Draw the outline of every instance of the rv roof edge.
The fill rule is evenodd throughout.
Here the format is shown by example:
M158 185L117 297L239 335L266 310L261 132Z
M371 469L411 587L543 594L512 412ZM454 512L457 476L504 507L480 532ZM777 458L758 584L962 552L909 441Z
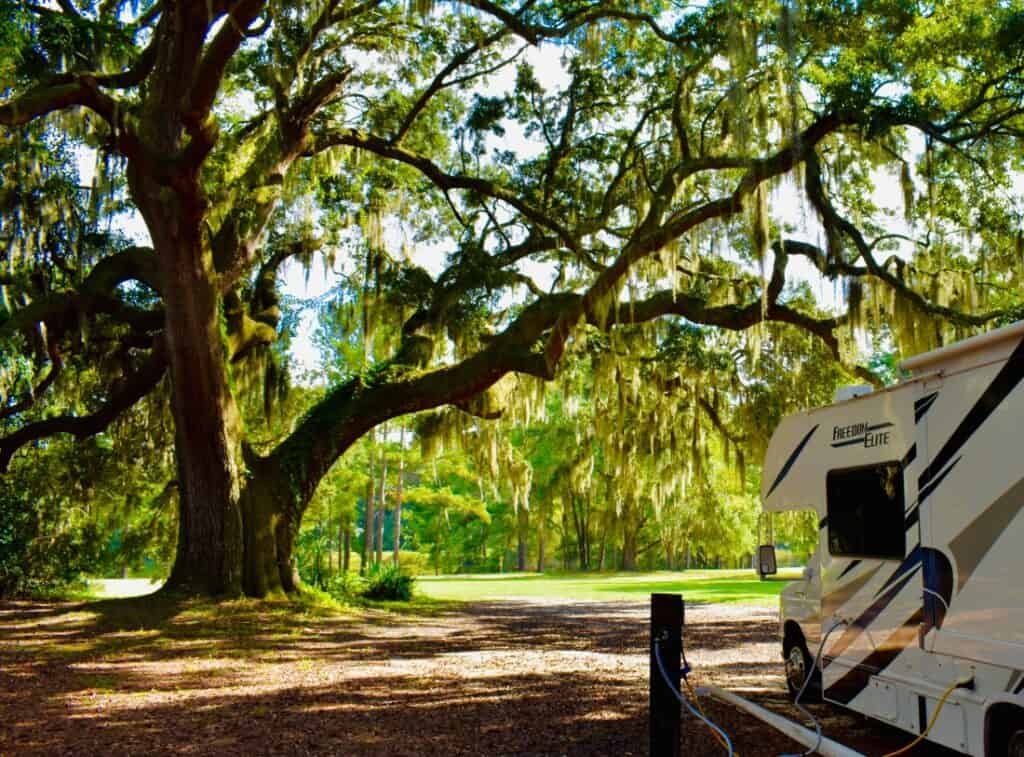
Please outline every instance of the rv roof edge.
M833 404L843 402L873 393L873 386L864 384L847 385L837 388L833 400Z
M1024 336L1024 319L1007 326L934 350L909 358L899 364L900 369L916 375L922 368L946 361L959 356L982 349L1007 340Z

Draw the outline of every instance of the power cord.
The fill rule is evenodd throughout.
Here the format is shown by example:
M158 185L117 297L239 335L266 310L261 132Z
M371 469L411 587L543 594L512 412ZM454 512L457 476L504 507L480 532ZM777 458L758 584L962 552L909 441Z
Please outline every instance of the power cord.
M707 715L702 706L697 692L694 690L686 677L683 680L689 694L700 713L706 719ZM728 750L730 747L726 740L723 739L716 730L711 730L712 734L721 746ZM734 757L740 757L739 752L733 752Z
M812 748L800 754L783 754L778 757L807 757L815 753L821 745L823 734L819 720L799 702L802 697L816 669L821 670L820 662L824 647L828 639L835 630L842 626L848 626L849 622L844 619L839 619L828 629L818 647L817 653L800 689L794 699L794 704L814 725L816 733L816 742Z
M947 700L951 694L957 687L969 684L973 680L973 676L966 679L959 679L954 681L946 690L940 699L938 705L928 723L926 728L911 742L902 748L898 750L888 753L882 757L896 757L907 752L926 738L934 726L941 711Z
M654 639L654 649L657 666L665 683L679 701L695 717L708 726L728 752L728 757L735 757L731 741L725 731L715 724L711 720L695 709L673 684L669 677L662 661L660 649L660 639ZM683 678L689 689L689 684L684 674ZM684 670L688 671L688 665Z
M701 704L699 696L690 683L688 679L688 674L692 669L686 658L685 645L681 645L681 654L683 666L681 672L681 677L689 695L701 715L707 718L707 715ZM716 730L710 730L716 740L724 749L729 750L728 742L722 738ZM734 757L739 757L739 753L734 751Z
M696 718L701 721L709 728L716 739L728 752L728 757L740 757L734 751L731 741L725 731L710 720L701 706L699 698L688 681L687 675L691 669L682 653L683 667L681 673L683 682L696 705L696 710L673 684L668 675L661 657L660 639L654 639L654 649L656 662L664 682L677 699ZM846 619L837 619L824 635L819 645L811 667L806 676L794 700L794 704L814 725L817 737L814 746L805 752L798 754L782 754L777 757L808 757L817 751L823 739L823 734L819 720L799 702L814 675L815 670L821 670L821 659L825 644L836 629L851 625ZM917 745L927 737L937 721L939 715L955 688L971 684L972 677L956 680L945 690L925 729L910 743L898 750L887 753L882 757L899 757ZM926 592L935 594L946 605L945 598L925 588Z

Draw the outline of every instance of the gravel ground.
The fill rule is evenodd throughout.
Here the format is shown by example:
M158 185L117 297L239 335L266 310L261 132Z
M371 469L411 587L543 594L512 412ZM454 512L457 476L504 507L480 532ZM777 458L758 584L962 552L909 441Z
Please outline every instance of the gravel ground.
M536 601L499 601L458 607L427 617L371 611L357 615L302 613L265 603L243 602L217 606L127 600L86 604L0 603L0 754L140 755L163 754L226 755L641 755L647 752L647 603ZM688 606L686 648L694 686L713 682L795 718L785 696L774 614L762 608L731 606ZM738 755L771 755L802 750L766 726L727 705L706 703L708 714L734 737ZM909 741L907 736L852 715L817 706L827 733L868 754L881 755ZM685 755L724 755L701 724L685 719L682 750Z

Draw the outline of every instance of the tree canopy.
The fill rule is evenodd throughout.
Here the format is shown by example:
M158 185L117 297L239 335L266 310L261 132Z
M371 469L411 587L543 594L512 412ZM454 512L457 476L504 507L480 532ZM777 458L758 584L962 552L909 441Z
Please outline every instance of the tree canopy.
M619 512L679 501L686 486L707 487L708 433L728 459L754 454L780 413L816 399L844 375L879 384L892 369L865 352L909 354L973 332L1021 313L1024 8L1021 3L810 0L720 0L690 6L661 0L402 2L383 0L61 0L47 5L0 0L0 173L0 234L6 251L0 331L0 469L9 470L62 435L83 439L158 428L173 434L179 534L171 587L193 591L258 595L296 588L294 544L318 485L347 450L390 419L446 407L416 421L423 438L458 434L518 510L537 487L583 522L587 494L602 486ZM333 364L323 366L324 390L287 400L289 350L302 304L283 294L278 274L296 263L332 276ZM546 412L543 384L568 386L562 422L576 456L553 451L538 469L507 425ZM428 495L470 513L476 506L455 490ZM141 431L132 446L170 443ZM274 406L291 401L293 408L275 421ZM125 232L139 218L145 240Z

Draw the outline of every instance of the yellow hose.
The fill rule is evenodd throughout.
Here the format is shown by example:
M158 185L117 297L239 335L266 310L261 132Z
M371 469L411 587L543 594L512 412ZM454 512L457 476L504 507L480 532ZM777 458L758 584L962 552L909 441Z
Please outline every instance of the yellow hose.
M682 679L692 700L703 717L707 719L707 715L701 706L699 698L694 690L688 680L685 677ZM708 727L712 734L721 746L728 751L728 745L722 738L719 733L709 726ZM740 757L739 753L733 750L733 757Z
M882 757L896 757L907 752L926 738L934 725L940 712L953 690L962 683L958 680L949 686L940 699L938 705L926 727L914 740L899 750L888 753Z

